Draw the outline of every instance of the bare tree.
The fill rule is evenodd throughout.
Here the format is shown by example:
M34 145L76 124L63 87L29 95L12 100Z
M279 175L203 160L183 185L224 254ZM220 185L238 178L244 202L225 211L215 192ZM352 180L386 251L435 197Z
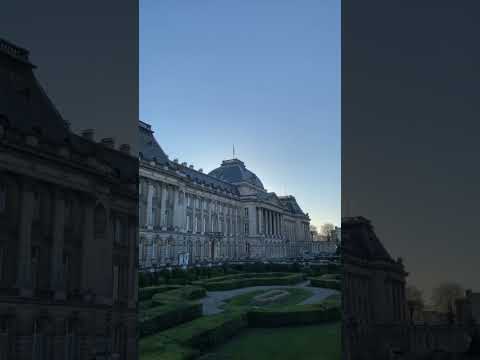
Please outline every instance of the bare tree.
M335 226L331 223L324 223L321 227L320 233L325 236L330 236L332 232L333 231L335 230Z
M310 232L314 233L318 233L318 230L316 226L312 224L310 226Z
M447 313L453 308L455 304L455 300L463 296L464 290L460 284L453 282L444 282L432 290L432 303L437 311Z
M415 286L411 284L406 285L406 295L407 299L410 303L415 304L416 308L421 309L423 309L425 304L424 301L423 296L423 292Z

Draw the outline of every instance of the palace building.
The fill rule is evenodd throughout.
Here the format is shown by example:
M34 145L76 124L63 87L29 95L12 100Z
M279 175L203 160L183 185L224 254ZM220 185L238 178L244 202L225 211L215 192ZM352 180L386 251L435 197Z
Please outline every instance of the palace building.
M159 145L149 124L140 121L139 126L140 137L139 142L140 175L139 204L140 232L139 255L141 268L148 269L170 265L190 265L210 262L255 259L263 260L302 256L305 251L311 251L312 244L309 226L310 220L308 214L304 213L293 196L279 196L265 189L260 179L238 159L224 160L219 167L208 173L176 160L171 161Z
M124 145L115 150L113 139L106 139L101 143L93 142L93 131L87 131L81 136L74 134L48 98L35 76L28 52L0 38L0 359L49 360L133 359L137 357L136 325L138 208L137 204L138 158L129 154L129 146Z

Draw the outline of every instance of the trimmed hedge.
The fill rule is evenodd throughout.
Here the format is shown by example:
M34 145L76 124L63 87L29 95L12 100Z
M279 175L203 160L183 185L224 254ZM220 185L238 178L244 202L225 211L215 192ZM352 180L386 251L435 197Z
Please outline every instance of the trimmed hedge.
M138 293L138 297L139 301L144 301L152 299L152 298L155 294L164 292L180 288L182 286L168 285L160 285L158 286L152 286L141 288L139 289Z
M278 285L294 285L304 280L304 275L300 273L247 273L243 274L229 275L221 277L211 278L207 280L194 282L195 285L199 285L204 287L210 291L217 291L230 290L239 288L255 286Z
M239 264L233 263L223 264L222 266L202 267L193 267L186 269L175 268L170 270L166 269L159 269L155 272L139 272L139 287L167 284L187 284L204 279L231 274L244 273L286 272L291 273L297 273L301 272L306 273L310 276L317 276L329 273L338 273L342 271L340 264L312 264L308 266L298 263L290 263L286 264L280 263L273 263L254 262Z
M154 307L149 309L139 316L140 336L144 337L180 324L193 320L202 316L202 304L198 303L185 302L183 303L175 303Z
M151 295L151 299L140 302L140 313L139 320L141 337L149 335L192 320L202 316L202 304L190 301L204 297L206 293L205 289L199 287L189 286L182 287L163 286L147 289L142 296L146 298Z
M202 351L206 350L221 344L235 335L241 330L247 327L248 324L244 312L233 312L226 314L219 314L200 318L191 322L163 332L163 335L174 342L196 348Z
M332 274L327 274L322 276L310 278L310 285L314 287L318 287L331 289L338 290L340 291L342 287L342 281L340 276Z
M214 347L222 344L238 333L248 325L245 314L240 312L233 312L235 313L213 315L200 318L168 330L163 331L150 337L141 340L142 359L180 359L184 360L196 358L202 353Z
M269 309L253 310L249 311L247 315L248 323L249 327L267 327L290 326L308 325L332 321L339 321L341 318L341 312L340 307L336 305L320 304L316 304L314 305L296 305L276 310Z

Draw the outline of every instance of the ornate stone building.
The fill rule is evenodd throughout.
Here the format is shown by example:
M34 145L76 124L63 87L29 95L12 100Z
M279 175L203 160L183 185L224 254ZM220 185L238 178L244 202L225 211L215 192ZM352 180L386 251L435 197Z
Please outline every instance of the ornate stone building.
M167 265L196 264L207 262L249 259L275 259L298 256L311 249L311 238L309 228L309 217L301 209L293 196L278 196L272 192L267 192L259 178L245 167L244 163L237 159L224 160L221 166L207 174L200 169L196 170L192 166L169 159L155 139L150 125L139 122L140 140L140 187L139 194L140 242L139 246L140 266L145 269Z
M138 215L137 199L138 159L128 153L130 147L123 145L121 151L114 148L112 139L106 139L101 143L93 142L92 132L86 131L83 137L73 134L45 93L35 77L28 51L0 39L0 359L47 360L136 359L136 300Z
M469 344L465 328L456 324L443 323L434 325L413 323L412 311L408 308L405 289L406 273L401 259L394 260L377 237L369 220L362 217L342 218L341 253L344 270L344 279L342 295L343 317L342 327L343 355L344 360L407 359L421 359L435 351L458 353L465 352Z

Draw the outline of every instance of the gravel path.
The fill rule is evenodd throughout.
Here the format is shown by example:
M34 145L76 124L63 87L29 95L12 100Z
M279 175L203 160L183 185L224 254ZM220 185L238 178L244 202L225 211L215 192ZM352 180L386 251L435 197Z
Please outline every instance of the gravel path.
M203 305L203 313L206 315L216 314L222 312L221 306L225 303L225 301L235 296L257 290L261 290L281 288L305 288L312 292L312 296L311 296L299 304L307 304L318 303L330 295L339 293L336 290L313 287L309 286L309 281L307 281L296 285L278 286L273 285L271 286L257 286L224 291L208 291L206 297L200 300Z

